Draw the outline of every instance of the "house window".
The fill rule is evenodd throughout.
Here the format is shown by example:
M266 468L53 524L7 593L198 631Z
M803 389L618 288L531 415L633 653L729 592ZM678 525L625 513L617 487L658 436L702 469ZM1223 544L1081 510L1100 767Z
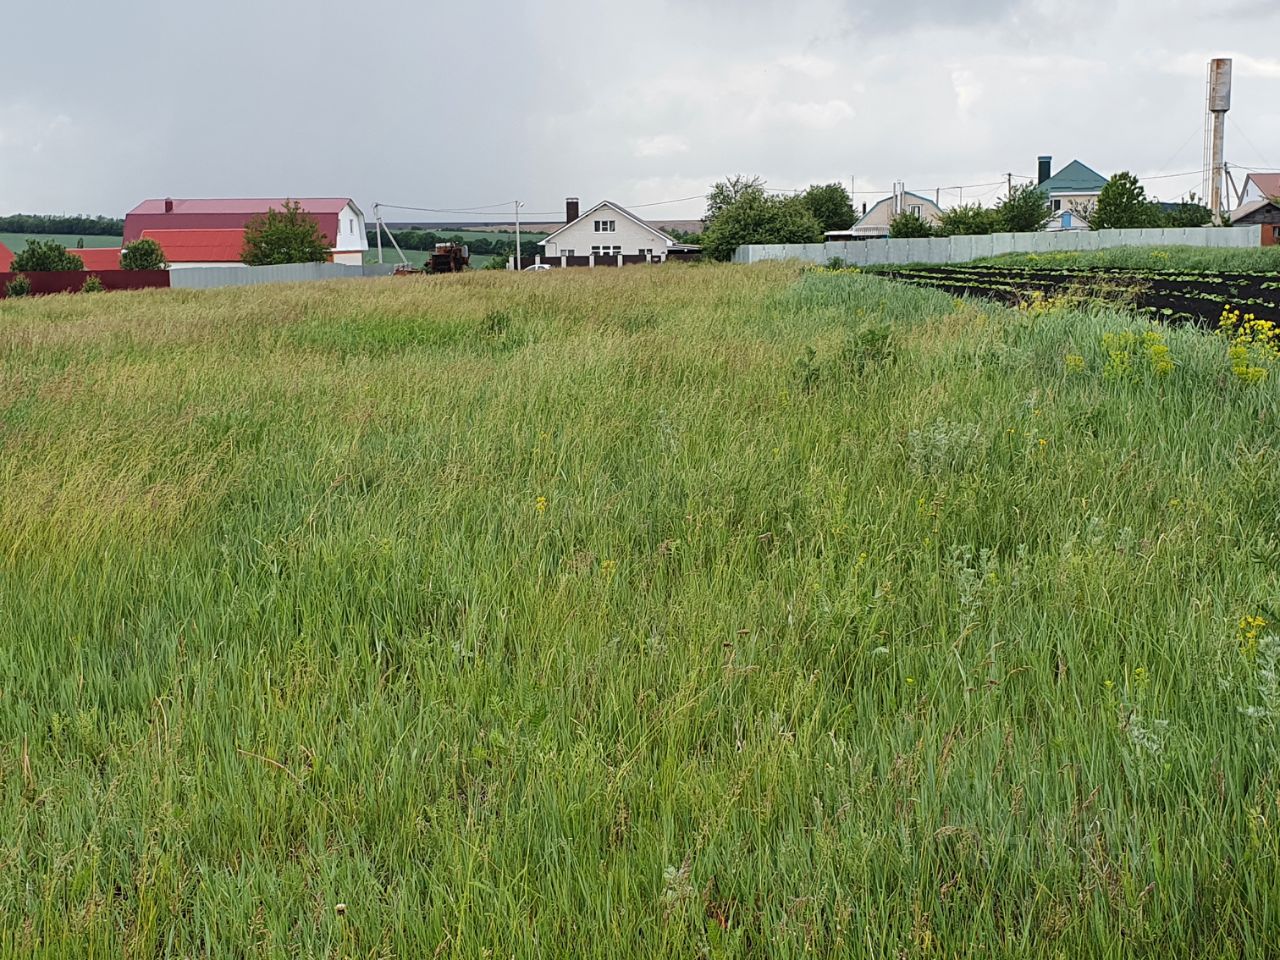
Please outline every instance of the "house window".
M594 222L595 232L616 232L616 221L612 220L598 220Z
M1054 199L1052 202L1052 209L1054 213L1060 212L1062 203L1061 199Z
M575 254L575 250L571 248L566 248L561 251L561 255L567 257L573 257Z
M597 245L592 247L592 254L598 256L611 256L621 254L622 250L621 246L611 245L605 245L601 246Z
M642 248L638 250L638 254L642 256L651 257L653 256L653 252L652 248Z
M916 216L920 216L921 214L922 208L920 204L915 204L909 206L910 213Z

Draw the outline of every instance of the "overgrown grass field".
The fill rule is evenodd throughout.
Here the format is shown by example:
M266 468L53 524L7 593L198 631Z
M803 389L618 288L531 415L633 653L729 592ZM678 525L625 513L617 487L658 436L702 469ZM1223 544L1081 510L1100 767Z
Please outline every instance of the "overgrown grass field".
M1158 334L1119 313L1003 310L869 277L769 264L453 276L238 289L56 297L0 303L0 949L4 957L1269 957L1280 951L1280 646L1273 638L1280 558L1280 370L1242 377L1222 338L1181 330Z

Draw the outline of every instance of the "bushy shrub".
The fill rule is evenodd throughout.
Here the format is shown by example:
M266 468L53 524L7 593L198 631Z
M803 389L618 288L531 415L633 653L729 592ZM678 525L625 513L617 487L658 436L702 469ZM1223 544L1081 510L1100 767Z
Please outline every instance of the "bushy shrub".
M123 250L120 260L120 267L125 270L160 270L167 269L168 265L163 250L156 240L149 238L141 238L126 245Z
M31 285L29 280L24 274L19 274L6 284L6 296L10 298L21 297L29 295L31 291Z
M14 255L11 269L15 271L32 272L79 271L84 270L84 264L80 257L70 253L57 240L29 240L23 250Z
M1045 228L1052 216L1047 196L1037 185L1031 183L1014 187L1007 197L1000 201L996 206L994 212L996 216L996 232L1039 232Z
M984 235L993 233L1000 229L1000 219L996 211L976 203L958 205L944 212L935 231L938 236Z
M100 277L91 273L85 280L80 291L85 293L102 292L106 289Z
M925 238L934 236L934 229L928 221L918 214L907 211L897 215L890 223L890 238Z
M1088 222L1092 230L1111 229L1129 229L1158 227L1162 225L1162 213L1159 207L1147 199L1145 189L1134 175L1126 171L1122 171L1111 178L1099 193L1095 211Z

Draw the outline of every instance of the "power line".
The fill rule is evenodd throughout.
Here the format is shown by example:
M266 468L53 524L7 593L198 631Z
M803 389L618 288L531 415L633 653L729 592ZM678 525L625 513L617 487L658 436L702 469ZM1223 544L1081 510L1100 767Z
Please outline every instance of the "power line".
M1256 145L1252 141L1238 124L1228 115L1228 119L1234 129L1244 138L1246 142L1264 162L1271 162Z

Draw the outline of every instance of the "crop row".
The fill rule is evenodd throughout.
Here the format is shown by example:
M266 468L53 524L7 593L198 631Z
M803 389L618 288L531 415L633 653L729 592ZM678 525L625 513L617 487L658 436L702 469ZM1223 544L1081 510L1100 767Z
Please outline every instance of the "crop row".
M951 295L982 297L1015 306L1037 299L1044 300L1065 296L1080 301L1104 302L1129 308L1171 323L1190 323L1207 327L1215 326L1226 309L1236 309L1262 319L1280 322L1280 284L1275 273L1188 273L1184 271L1141 271L1110 269L1043 269L978 265L908 267L879 271L882 275L906 283L938 289Z

